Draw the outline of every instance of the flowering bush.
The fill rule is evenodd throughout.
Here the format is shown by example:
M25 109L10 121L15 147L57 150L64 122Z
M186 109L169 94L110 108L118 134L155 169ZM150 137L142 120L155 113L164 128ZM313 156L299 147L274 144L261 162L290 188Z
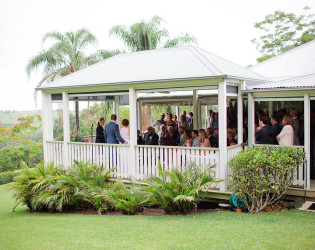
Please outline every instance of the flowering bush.
M74 129L73 131L70 131L70 141L73 142L89 142L89 140L87 136L83 136L81 133ZM58 134L57 138L55 139L58 141L63 141L64 139L63 134Z
M228 164L232 171L230 176L231 182L230 188L242 196L245 194L246 197L245 204L250 212L258 212L265 208L268 205L280 199L286 192L289 186L292 185L296 168L301 164L303 164L305 155L302 149L290 147L261 146L263 147L250 147L233 157Z
M42 120L40 115L33 115L31 116L21 117L17 120L20 121L12 127L8 128L3 128L5 127L0 126L0 142L8 146L19 146L28 147L30 153L30 157L36 156L42 153L42 142L37 142L29 139L28 137L36 131L41 126L35 126L34 123Z

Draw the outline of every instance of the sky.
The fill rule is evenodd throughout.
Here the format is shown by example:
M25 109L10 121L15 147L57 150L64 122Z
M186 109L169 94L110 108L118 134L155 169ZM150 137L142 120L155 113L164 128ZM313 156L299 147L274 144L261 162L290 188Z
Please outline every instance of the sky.
M125 48L123 43L113 36L109 37L108 33L111 27L118 24L130 25L143 19L147 20L156 15L162 17L166 22L165 26L169 31L171 38L182 32L189 33L197 38L198 46L220 56L245 67L251 64L255 64L255 59L260 56L254 44L250 42L253 38L258 37L261 33L254 28L254 23L263 20L266 15L278 10L300 14L304 6L309 5L315 12L315 0L266 0L262 1L256 0L197 0L193 1L179 0L161 0L157 1L139 0L117 0L113 1L101 0L26 0L0 0L0 110L17 110L21 111L41 109L40 93L36 107L34 99L34 89L43 76L40 68L28 78L25 72L25 67L29 59L35 55L43 49L42 38L44 34L50 31L66 32L86 28L96 36L98 40L97 49L121 49Z

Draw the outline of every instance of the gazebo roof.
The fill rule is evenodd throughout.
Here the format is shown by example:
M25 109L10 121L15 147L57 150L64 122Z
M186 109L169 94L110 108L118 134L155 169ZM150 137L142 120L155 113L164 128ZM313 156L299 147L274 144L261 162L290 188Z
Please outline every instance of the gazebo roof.
M254 89L295 89L306 88L310 88L314 89L315 87L315 74L312 74L303 76L299 77L296 77L288 79L277 81L264 85L259 86L255 86Z
M242 80L246 80L257 83L270 81L270 79L242 67L218 56L197 47L191 46L180 47L152 50L132 53L120 54L53 81L46 84L39 88L40 90L49 89L58 89L82 87L123 84L131 84L151 82L172 81L200 79L215 78L229 78Z
M249 69L257 73L265 76L277 81L288 79L295 77L306 76L306 75L315 74L315 40L307 43L296 48L290 50L277 56L267 60Z

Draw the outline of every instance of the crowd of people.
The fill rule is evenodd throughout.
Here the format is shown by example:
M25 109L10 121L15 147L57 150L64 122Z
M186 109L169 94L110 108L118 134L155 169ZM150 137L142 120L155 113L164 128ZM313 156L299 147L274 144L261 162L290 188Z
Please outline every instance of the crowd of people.
M178 121L177 116L170 113L165 114L161 114L160 118L155 121L152 125L148 127L146 132L142 137L139 130L137 132L137 145L151 145L172 146L195 147L219 147L218 132L218 114L210 110L209 115L206 119L205 129L194 130L194 116L192 112L189 112L187 117L186 111L183 111ZM128 127L129 122L126 118L121 121L121 128L118 127L117 120L117 116L113 114L109 123L104 128L105 120L101 118L96 129L96 143L107 143L116 144L120 143L124 144L128 144L130 140L130 131ZM235 145L237 142L237 127L229 128L227 134L228 140L228 145Z
M142 137L139 129L137 132L137 145L144 145L178 146L187 147L210 147L219 148L219 134L218 129L219 125L218 114L209 109L208 115L205 120L205 129L194 130L194 116L192 112L187 113L184 110L178 120L177 116L170 113L162 114L152 125L148 127L146 132ZM296 109L292 109L288 113L285 109L281 109L273 114L270 118L263 111L259 110L256 115L255 122L256 126L255 135L255 141L257 144L304 145L304 126L300 124L303 120L303 115L299 113ZM105 119L101 118L96 129L96 143L128 144L130 140L130 135L129 122L126 118L122 120L120 130L117 122L117 116L113 114L109 123L103 128ZM245 114L243 126L243 142L238 142L237 118L234 113L229 113L227 120L227 146L231 146L240 143L247 142L248 120Z
M304 137L303 114L299 113L297 109L291 109L288 113L286 109L281 109L273 114L269 120L269 116L260 110L257 112L256 123L256 133L255 138L257 144L264 144L285 145L289 146L296 145L304 145Z

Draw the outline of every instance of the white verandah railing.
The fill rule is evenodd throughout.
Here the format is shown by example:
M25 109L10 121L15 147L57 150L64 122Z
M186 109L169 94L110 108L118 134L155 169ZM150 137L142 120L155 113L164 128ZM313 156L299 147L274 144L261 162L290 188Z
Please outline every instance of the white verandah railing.
M91 143L69 142L67 145L69 162L66 164L63 163L63 142L57 141L46 141L47 149L47 157L46 162L54 162L55 165L65 165L69 166L73 165L74 160L86 162L104 166L109 169L115 168L115 177L124 178L128 178L133 177L137 180L143 180L158 174L157 169L159 159L163 170L168 170L174 167L183 169L189 164L194 162L198 167L204 168L214 164L213 172L216 179L223 179L226 187L229 183L229 176L231 173L230 167L226 166L226 175L223 177L220 172L219 157L220 152L219 148L176 147L164 146L155 146L139 145L135 146L136 158L135 169L131 169L130 154L130 146L119 144L103 144ZM305 172L304 165L297 167L294 183L292 184L300 186L305 185ZM227 147L227 161L244 149L242 144ZM299 148L305 148L301 146Z
M148 177L157 175L157 169L159 159L163 170L169 170L173 167L175 167L183 169L191 163L194 163L198 166L202 168L208 167L214 165L213 171L216 178L219 178L220 169L219 166L219 148L208 148L186 147L155 146L148 146L136 145L136 178L140 180L148 178Z

